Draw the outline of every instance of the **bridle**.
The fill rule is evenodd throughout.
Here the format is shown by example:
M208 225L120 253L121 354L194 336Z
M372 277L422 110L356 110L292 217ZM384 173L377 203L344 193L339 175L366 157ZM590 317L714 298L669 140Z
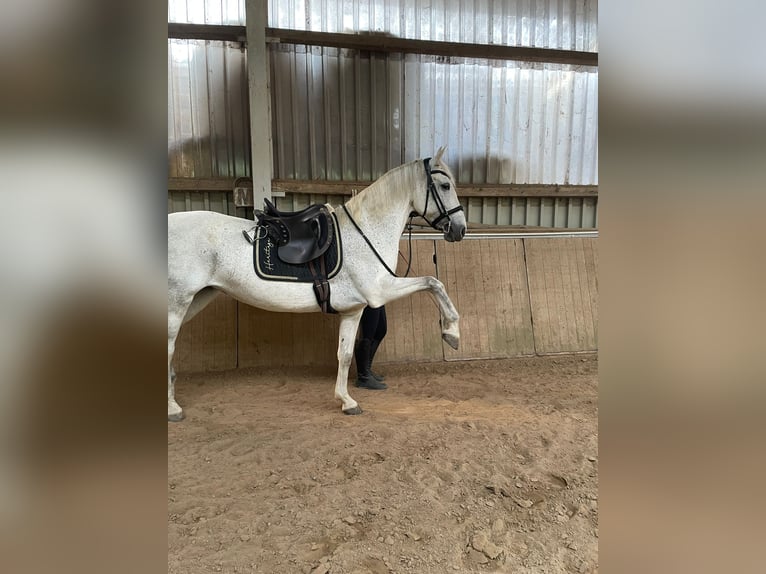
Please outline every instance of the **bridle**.
M436 189L436 185L432 177L432 173L439 173L449 178L449 175L444 171L437 169L432 170L430 167L430 157L423 160L427 178L427 186L425 207L422 215L412 212L411 217L419 215L433 228L439 231L449 232L451 225L451 215L455 213L463 210L463 206L459 204L454 208L447 210L441 197ZM429 201L431 197L439 210L439 215L432 222L426 217ZM441 229L437 226L445 217L447 220L447 225L446 229Z
M409 234L409 257L407 269L405 277L408 275L411 267L412 255L411 238L412 240L412 218L417 216L421 217L434 229L448 233L451 226L451 215L459 211L463 211L463 207L459 204L457 207L447 210L442 199L436 189L436 185L432 177L432 173L439 173L444 175L449 179L449 175L445 172L437 169L431 171L430 164L430 158L425 158L423 161L427 178L426 200L423 215L413 211L410 215L407 227ZM394 271L387 265L378 252L353 218L344 203L342 207L351 222L378 259L388 272L394 277L398 277ZM439 216L431 222L425 215L428 210L428 204L431 196L439 211ZM446 229L440 229L437 223L446 218L448 221Z

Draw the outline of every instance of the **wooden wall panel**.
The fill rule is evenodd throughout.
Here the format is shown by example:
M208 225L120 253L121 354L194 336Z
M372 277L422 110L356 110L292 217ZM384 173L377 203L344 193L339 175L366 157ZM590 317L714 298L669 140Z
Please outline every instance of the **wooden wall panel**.
M598 295L596 238L538 238L524 240L525 242L536 350L540 354L598 350L598 318L597 307Z
M437 242L439 277L445 285L447 291L461 316L461 338L460 347L456 352L444 344L444 352L446 360L458 360L480 358L500 358L534 354L533 336L522 240L514 239L483 239L479 240L468 240L458 243Z
M177 372L213 371L237 368L237 312L238 302L234 299L222 294L215 299L201 312L182 328L177 339L174 365Z
M314 366L326 366L337 365L337 352L339 319L337 315L327 315L319 313L280 313L265 311L240 303L239 312L239 328L238 351L240 367Z

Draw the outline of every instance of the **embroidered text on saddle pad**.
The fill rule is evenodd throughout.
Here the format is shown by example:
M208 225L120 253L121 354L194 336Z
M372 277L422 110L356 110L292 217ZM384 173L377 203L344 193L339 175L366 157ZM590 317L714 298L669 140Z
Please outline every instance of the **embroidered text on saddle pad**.
M277 244L268 236L261 238L263 234L256 231L256 238L253 243L254 263L255 272L261 279L275 281L290 281L312 283L314 279L308 264L292 264L282 261L279 257L277 251ZM337 275L342 265L342 244L338 230L338 222L335 214L333 212L332 219L335 230L334 236L330 245L324 255L326 259L327 278L329 279Z

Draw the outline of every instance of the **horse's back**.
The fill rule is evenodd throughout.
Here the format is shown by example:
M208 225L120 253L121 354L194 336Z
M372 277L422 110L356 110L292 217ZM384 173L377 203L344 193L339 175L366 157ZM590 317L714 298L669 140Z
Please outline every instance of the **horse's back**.
M250 220L210 211L187 211L168 214L168 232L181 231L185 233L191 234L217 228L222 228L228 225L253 225Z
M222 239L233 234L241 235L241 231L253 226L253 222L249 220L209 211L190 211L168 214L168 244L169 250L176 245L188 245L199 241L219 244Z
M208 211L191 211L168 214L168 268L169 280L181 287L195 288L209 284L217 269L227 259L226 254L234 250L250 248L240 232L253 224L248 220ZM242 245L237 242L240 238Z

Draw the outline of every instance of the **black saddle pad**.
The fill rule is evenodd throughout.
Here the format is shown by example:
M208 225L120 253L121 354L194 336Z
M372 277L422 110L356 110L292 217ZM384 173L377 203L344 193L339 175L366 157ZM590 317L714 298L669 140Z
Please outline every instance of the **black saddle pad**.
M261 239L260 235L265 235L260 229L256 229L256 238L253 244L254 266L257 276L264 280L279 281L291 281L312 283L313 279L307 263L298 265L286 263L280 259L277 253L277 244L268 236ZM332 222L335 232L331 243L325 254L328 280L338 274L342 264L342 244L338 230L338 224L336 214L332 213Z

